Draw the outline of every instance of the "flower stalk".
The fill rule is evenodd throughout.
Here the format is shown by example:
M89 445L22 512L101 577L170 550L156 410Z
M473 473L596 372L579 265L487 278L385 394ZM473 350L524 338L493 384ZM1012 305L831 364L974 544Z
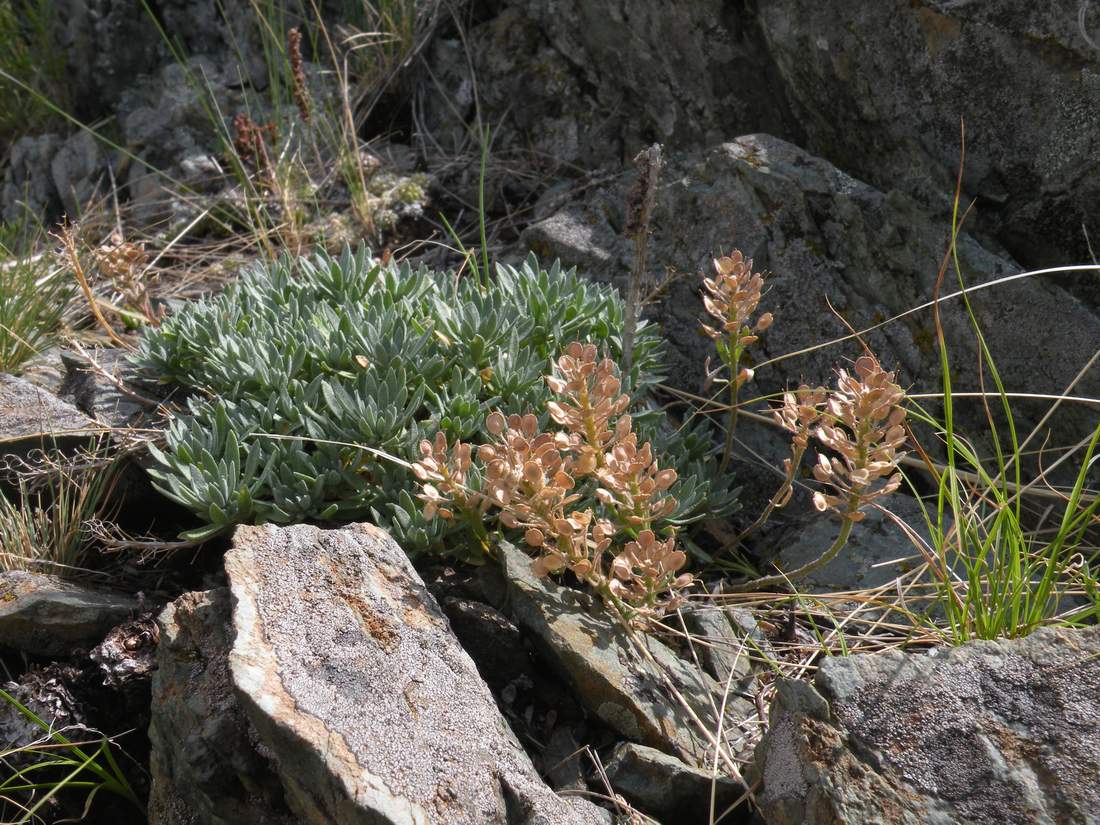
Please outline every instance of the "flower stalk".
M733 440L737 422L739 390L743 384L752 379L753 370L740 366L747 347L758 340L758 335L773 323L772 313L764 313L751 323L762 296L763 276L753 271L753 259L746 259L738 249L730 255L713 260L715 275L704 279L704 305L713 325L703 324L702 331L714 339L719 357L727 373L729 413L725 441L719 472L725 473L732 454Z

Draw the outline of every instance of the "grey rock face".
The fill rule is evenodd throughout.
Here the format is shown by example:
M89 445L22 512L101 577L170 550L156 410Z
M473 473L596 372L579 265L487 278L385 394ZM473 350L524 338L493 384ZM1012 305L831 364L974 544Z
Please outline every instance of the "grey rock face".
M511 589L510 605L519 624L533 634L543 646L549 660L561 671L589 712L624 736L640 743L680 755L686 760L699 763L707 757L708 745L685 710L672 697L649 662L634 649L626 635L590 596L535 576L530 558L517 549L503 543L499 549ZM721 702L721 688L707 675L678 657L659 640L646 636L641 640L677 689L690 702L699 718L713 731L717 727L714 708ZM755 713L749 703L731 696L726 705L730 720L736 721Z
M51 160L50 171L52 181L67 215L76 216L80 214L84 206L93 196L97 189L107 190L104 163L104 154L97 139L88 132L80 131L65 142Z
M60 399L46 389L21 378L0 373L0 464L13 465L33 451L57 448L65 450L89 445L104 429L70 404Z
M543 784L502 717L474 665L449 630L447 620L400 548L386 534L366 524L329 532L308 526L238 528L226 565L234 601L235 640L228 660L235 689L262 742L273 753L289 806L302 821L313 823L532 823L599 823L607 820L591 803L559 798Z
M81 432L94 428L94 423L74 407L58 399L44 389L16 376L0 374L0 442L9 443L42 436Z
M443 88L433 91L426 106L432 130L444 143L462 144L468 133L464 119L472 117L477 89L479 113L495 126L496 138L504 145L529 150L544 160L588 169L629 160L640 148L657 140L683 149L698 148L751 130L794 134L798 129L786 115L784 96L752 15L732 4L711 0L678 5L672 14L667 4L645 0L626 3L608 0L509 0L499 4L495 15L466 32L465 39L437 40L429 57L432 73Z
M1094 206L1100 196L1100 173L1095 162L1100 144L1100 6L1068 0L1038 4L1022 0L986 4L973 2L888 0L852 5L839 0L792 5L781 0L759 2L759 23L807 138L805 145L855 175L883 187L895 187L936 206L945 206L953 191L960 155L959 116L966 121L965 194L978 198L978 220L992 228L1013 253L1029 263L1087 263L1090 259L1081 228L1083 221L1094 239L1098 233Z
M62 142L61 138L54 134L44 134L36 137L22 137L13 144L2 187L0 187L0 207L4 220L15 222L30 215L38 215L59 207L58 194L50 174L50 165Z
M155 6L155 20L142 4L121 0L59 0L55 12L57 29L54 35L73 69L74 97L80 101L82 110L104 110L112 108L140 75L151 73L174 60L167 37L185 55L216 55L235 59L239 51L242 61L240 73L243 79L263 82L266 78L258 36L259 23L253 9L248 3L211 4L192 0L163 0ZM291 4L275 3L278 12Z
M714 818L719 816L747 792L744 784L719 773L715 778L707 771L690 767L674 757L651 748L631 743L624 743L615 749L605 767L612 788L623 795L633 806L664 823L683 825L708 825L712 822L711 813L712 785L714 792Z
M751 656L754 648L745 641L745 632L733 627L725 609L718 607L698 607L684 613L684 621L689 631L699 642L694 645L695 653L709 674L722 685L729 683L735 691L751 678L752 669Z
M116 348L101 348L90 353L96 366L75 352L62 351L60 356L65 372L57 394L63 400L70 401L85 414L114 428L140 425L143 414L152 410L161 399L162 390L141 381L128 361L128 353ZM114 381L101 374L100 370L112 377Z
M21 571L0 572L0 643L37 656L70 656L76 647L88 648L100 642L111 628L129 618L139 607L138 601L125 595L66 581L55 576Z
M152 778L149 811L151 825L289 825L298 821L287 809L282 799L282 790L270 761L259 754L254 744L255 735L233 690L227 659L232 637L230 596L226 588L204 592L185 593L166 607L159 617L160 641L157 650L158 667L153 676L151 719L149 733L152 746L150 767Z
M825 659L813 685L797 682L782 682L772 707L769 733L757 751L757 765L765 786L760 798L768 825L805 825L967 823L997 825L1004 822L1055 823L1096 823L1100 804L1100 708L1096 700L1100 674L1100 630L1041 629L1023 640L972 643L930 655L891 653Z

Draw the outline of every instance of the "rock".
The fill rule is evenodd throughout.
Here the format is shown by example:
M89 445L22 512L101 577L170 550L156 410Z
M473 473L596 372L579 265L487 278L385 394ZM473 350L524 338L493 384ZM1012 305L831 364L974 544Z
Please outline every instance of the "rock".
M129 353L117 348L101 348L89 353L98 369L91 364L88 358L74 352L61 351L61 360L65 369L64 379L57 393L60 398L70 402L88 416L113 428L139 426L142 422L142 416L155 408L162 399L162 390L151 387L148 381L141 381L129 361ZM101 370L116 380L111 379L101 374Z
M98 190L102 194L108 187L104 155L95 136L88 132L81 130L65 141L52 159L50 165L50 174L65 213L70 216L79 216Z
M782 681L771 709L769 733L757 750L757 766L765 788L757 796L769 825L884 823L903 825L964 822L980 825L1009 822L1049 823L1094 822L1100 803L1100 711L1096 701L1100 672L1100 629L1041 629L1024 639L973 643L923 654L893 652L824 659L813 683Z
M669 693L655 671L635 649L626 634L602 606L588 595L534 576L530 557L504 542L498 548L511 589L510 605L519 624L533 635L545 650L547 658L573 687L579 700L590 713L630 740L682 755L683 759L700 762L707 758L708 745L687 713ZM721 688L709 677L675 655L666 645L651 636L638 633L638 641L648 649L673 684L692 703L695 712L711 732L716 729L715 708L720 700ZM727 704L730 720L738 721L756 713L748 702L731 697Z
M366 524L328 531L305 525L292 527L239 527L225 562L234 600L235 637L229 659L233 683L263 745L273 753L290 808L305 821L317 823L598 823L607 819L592 803L559 798L543 784L502 717L474 665L449 630L447 620L400 548L383 532Z
M769 275L762 310L774 312L775 323L749 351L755 363L843 337L849 330L830 312L829 303L858 330L929 301L950 231L909 197L897 191L880 192L797 147L768 135L749 135L698 154L671 155L661 179L649 253L650 282L659 283L666 272L681 273L652 312L671 348L668 372L677 386L698 393L707 357L715 358L712 342L701 334L700 270L709 269L712 255L738 247ZM971 295L977 318L1010 390L1057 394L1070 385L1100 339L1100 318L1069 293L1041 279L1022 279ZM634 174L615 184L586 190L582 198L525 230L518 247L622 285L633 261L632 242L622 236L621 217ZM899 382L916 390L941 390L931 311L925 309L864 337L886 367L899 369ZM797 382L832 383L834 369L862 352L854 340L784 360L757 371L751 392L765 395ZM980 388L973 334L958 300L941 305L956 391ZM1012 260L997 256L963 233L957 247L968 284L984 283L1020 271ZM1095 414L1081 405L1063 405L1049 425L1054 443L1073 443L1095 425ZM978 436L987 429L980 406L958 400L958 423ZM1037 422L1049 404L1012 399L1020 430ZM1100 396L1100 375L1089 372L1074 389L1082 396ZM770 497L779 480L768 474L758 484ZM766 456L787 450L753 444Z
M82 130L64 139L52 134L22 138L13 145L11 161L6 170L0 193L0 215L5 220L17 222L28 217L39 220L58 211L75 218L82 214L85 206L98 191L101 195L108 187L106 172L106 156L94 135Z
M242 82L253 82L262 89L268 80L259 35L261 23L251 7L234 4L209 4L192 0L163 0L156 5L155 16L142 5L122 0L59 0L52 16L56 29L54 34L72 72L72 89L82 115L101 114L112 109L133 87L135 80L176 62L176 54L192 57L201 56L216 60ZM281 18L288 4L280 0L271 6L271 12ZM200 86L213 78L196 75L194 82Z
M475 663L481 676L495 694L499 694L507 685L532 673L530 655L524 644L521 633L516 625L496 610L479 602L467 599L448 597L441 602L441 606L449 621L452 631Z
M60 201L50 174L50 165L63 140L55 134L44 134L36 137L27 136L19 138L11 147L10 156L0 193L0 217L17 225L23 220L60 209Z
M149 805L151 825L287 825L300 822L285 806L282 789L270 760L260 755L254 744L256 736L234 692L227 660L232 634L229 590L216 590L186 593L165 608L159 617L160 641L157 650L157 666L152 685L152 713L149 730L152 747L150 765L152 780Z
M941 210L952 196L959 159L959 116L965 119L967 136L963 202L978 198L978 222L989 227L1014 255L1029 265L1091 262L1082 225L1096 238L1095 204L1100 196L1100 172L1094 163L1100 146L1100 53L1095 42L1100 30L1100 6L1068 0L1043 4L1010 0L993 5L967 2L890 0L851 7L841 0L810 4L794 15L783 0L767 0L758 5L759 24L811 150L875 185L900 189Z
M720 773L712 778L711 772L688 766L674 757L651 748L631 743L623 743L616 748L604 768L613 789L642 812L668 825L709 825L748 792L744 784ZM711 813L712 786L714 793L713 819ZM735 822L736 816L722 821Z
M554 729L547 741L545 749L541 756L541 760L544 767L543 771L549 784L557 791L567 790L583 793L588 791L582 759L586 754L585 749L578 742L572 730L567 726L559 726Z
M76 648L88 648L102 640L109 630L130 617L141 606L137 600L125 595L64 580L56 576L20 571L0 572L0 643L36 656L49 657L69 657Z
M69 665L51 663L41 667L31 667L16 680L3 683L3 689L17 701L40 718L60 729L75 725L82 726L86 720L83 704L70 688L80 677L79 669ZM10 750L44 739L46 732L7 701L0 701L0 749L10 760Z
M88 445L103 429L74 407L26 380L0 373L0 453L9 464L25 456L32 450L59 447L63 449Z
M517 149L558 166L588 169L630 160L640 148L658 140L681 148L699 148L736 134L760 130L798 136L798 125L787 116L783 94L752 14L737 5L707 0L677 7L674 14L658 0L636 0L628 5L608 0L505 0L459 38L436 38L427 58L437 88L429 90L425 111L430 132L447 150L459 149L469 138L469 123L493 123L495 152Z
M699 606L684 612L684 621L693 638L692 645L695 653L707 671L723 687L728 683L735 692L745 686L746 681L751 681L753 648L745 642L745 634L736 631L723 608Z

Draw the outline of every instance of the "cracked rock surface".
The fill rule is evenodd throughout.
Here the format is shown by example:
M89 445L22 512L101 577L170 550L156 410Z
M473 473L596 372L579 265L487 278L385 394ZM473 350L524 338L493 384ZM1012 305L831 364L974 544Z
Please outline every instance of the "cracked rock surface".
M606 823L605 814L589 802L559 798L542 781L502 716L470 658L451 632L446 618L399 546L381 530L365 524L331 531L303 525L279 529L272 526L239 528L225 562L233 598L234 641L228 659L234 687L262 743L272 753L290 810L307 823L445 823L449 825Z
M771 710L769 734L757 751L757 767L765 785L759 798L768 825L843 825L847 823L888 823L892 825L1036 823L1095 823L1100 809L1100 725L1100 627L1082 630L1044 628L1023 639L994 642L979 641L929 654L889 653L825 659L813 685L792 681L782 682Z

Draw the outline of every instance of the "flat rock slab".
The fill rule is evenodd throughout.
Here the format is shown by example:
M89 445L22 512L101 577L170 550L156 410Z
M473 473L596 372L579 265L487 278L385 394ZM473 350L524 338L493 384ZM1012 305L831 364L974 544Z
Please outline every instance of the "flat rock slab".
M691 717L673 695L648 659L639 653L626 634L609 613L589 596L535 575L531 559L515 547L502 542L499 551L510 589L510 605L518 623L532 633L575 691L580 702L593 714L625 737L645 745L678 755L692 763L704 764L712 750ZM717 730L716 709L721 703L722 688L706 674L678 657L672 650L654 637L639 634L639 639L709 731ZM756 714L750 703L731 695L726 703L730 723Z
M41 657L67 657L77 648L89 648L99 643L112 628L131 617L140 607L138 601L124 594L90 587L51 575L20 571L0 572L0 643Z
M5 374L0 374L0 453L20 452L53 440L87 437L101 432L102 428L75 407L59 399L46 390L23 379Z
M450 825L606 823L605 813L586 801L561 799L544 785L502 716L474 664L449 629L448 621L396 542L379 529L364 524L328 531L305 525L290 527L240 527L225 562L234 601L233 620L236 635L229 658L232 681L262 742L273 753L289 806L304 822L411 825L438 823Z
M772 707L769 733L757 751L757 764L765 786L759 797L768 825L837 825L871 823L895 825L1000 825L1007 823L1100 823L1100 645L1100 627L1084 630L1042 629L1021 640L975 642L930 654L889 653L825 659L813 683L782 682Z

